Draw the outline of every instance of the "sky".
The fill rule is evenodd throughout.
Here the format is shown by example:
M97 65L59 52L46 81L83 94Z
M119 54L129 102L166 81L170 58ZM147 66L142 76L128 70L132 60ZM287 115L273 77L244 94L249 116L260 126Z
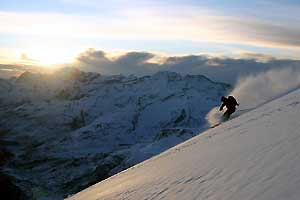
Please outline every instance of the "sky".
M224 56L236 58L246 55L268 55L280 59L298 59L300 51L300 2L296 0L254 0L250 1L236 0L207 0L203 1L197 0L100 0L29 0L25 1L19 0L0 0L0 64L40 65L51 66L57 64L73 62L83 53L91 48L109 53L113 56L132 51L154 53L158 55L176 56L174 55L197 55Z

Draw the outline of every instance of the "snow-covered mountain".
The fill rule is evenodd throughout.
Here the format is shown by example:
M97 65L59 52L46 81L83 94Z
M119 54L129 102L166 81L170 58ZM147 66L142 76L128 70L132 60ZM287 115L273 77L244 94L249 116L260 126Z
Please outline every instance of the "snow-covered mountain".
M300 179L300 111L300 89L229 121L215 128L209 130L161 154L94 185L70 198L68 200L91 200L96 199L107 200L128 199L132 200L149 199L169 199L190 200L194 199L213 200L272 200L276 199L293 200L300 199L299 183Z
M5 150L13 154L13 158L1 169L4 173L14 177L16 185L27 192L28 198L42 199L47 197L51 199L60 199L64 196L75 193L116 173L163 151L197 134L208 127L205 116L211 108L219 104L219 97L229 92L230 86L226 84L214 82L201 75L190 75L182 76L176 73L166 72L160 72L150 76L139 77L118 75L114 76L105 76L94 73L86 73L72 68L59 71L54 74L35 74L27 72L16 78L8 80L0 80L0 142L4 144Z

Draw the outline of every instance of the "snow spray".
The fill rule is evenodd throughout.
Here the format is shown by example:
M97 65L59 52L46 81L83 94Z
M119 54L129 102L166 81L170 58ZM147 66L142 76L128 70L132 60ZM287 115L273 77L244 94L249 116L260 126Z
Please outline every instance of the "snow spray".
M240 105L237 110L231 117L236 117L261 105L268 102L296 89L300 88L300 67L298 68L290 68L271 70L264 72L260 73L257 75L252 75L245 77L240 78L236 85L230 94L235 97ZM206 119L211 126L213 126L218 123L222 122L222 117L223 113L219 111L219 107L215 107L206 115Z

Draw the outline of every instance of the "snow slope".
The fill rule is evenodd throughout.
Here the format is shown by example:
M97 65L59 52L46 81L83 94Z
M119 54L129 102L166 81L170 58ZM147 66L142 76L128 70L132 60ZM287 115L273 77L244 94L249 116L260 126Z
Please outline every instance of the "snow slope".
M207 127L205 116L211 108L219 104L219 97L228 93L230 88L228 84L214 82L201 75L182 75L170 72L159 72L151 76L138 77L117 75L109 76L85 72L70 68L66 68L53 74L35 74L27 72L16 78L9 80L0 80L0 142L5 143L5 149L14 155L10 162L0 170L16 179L15 183L27 193L28 199L42 199L46 196L50 199L62 199L106 178L153 156L194 136Z
M300 192L299 188L300 178L300 89L262 106L191 139L157 156L105 180L69 198L69 200L87 200L98 199L105 200L128 199L132 200L151 199L169 199L190 200L194 199L217 200L272 200L276 199L293 200L300 199Z

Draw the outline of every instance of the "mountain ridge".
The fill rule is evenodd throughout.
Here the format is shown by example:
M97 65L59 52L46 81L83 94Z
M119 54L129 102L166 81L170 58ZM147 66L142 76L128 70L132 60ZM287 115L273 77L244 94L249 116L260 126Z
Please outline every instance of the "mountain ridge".
M71 197L67 200L118 199L193 199L213 199L236 200L243 199L247 200L254 199L262 200L281 199L294 200L298 199L300 194L297 186L300 180L298 176L300 169L299 147L300 141L299 133L300 125L298 121L300 104L300 89L288 94L218 126L188 140L168 150L163 153L143 162L90 187Z
M119 75L107 76L94 73L89 73L70 68L53 74L42 74L26 73L17 78L6 81L9 86L0 87L0 120L1 128L8 131L3 140L15 142L5 146L16 156L8 164L5 169L7 174L17 178L19 186L27 191L28 195L38 199L48 197L54 199L60 199L64 196L73 193L146 159L197 134L200 130L208 128L205 116L210 109L219 104L219 97L229 92L230 88L228 84L216 83L201 75L189 75L183 76L173 72L159 72L151 76L140 77Z

